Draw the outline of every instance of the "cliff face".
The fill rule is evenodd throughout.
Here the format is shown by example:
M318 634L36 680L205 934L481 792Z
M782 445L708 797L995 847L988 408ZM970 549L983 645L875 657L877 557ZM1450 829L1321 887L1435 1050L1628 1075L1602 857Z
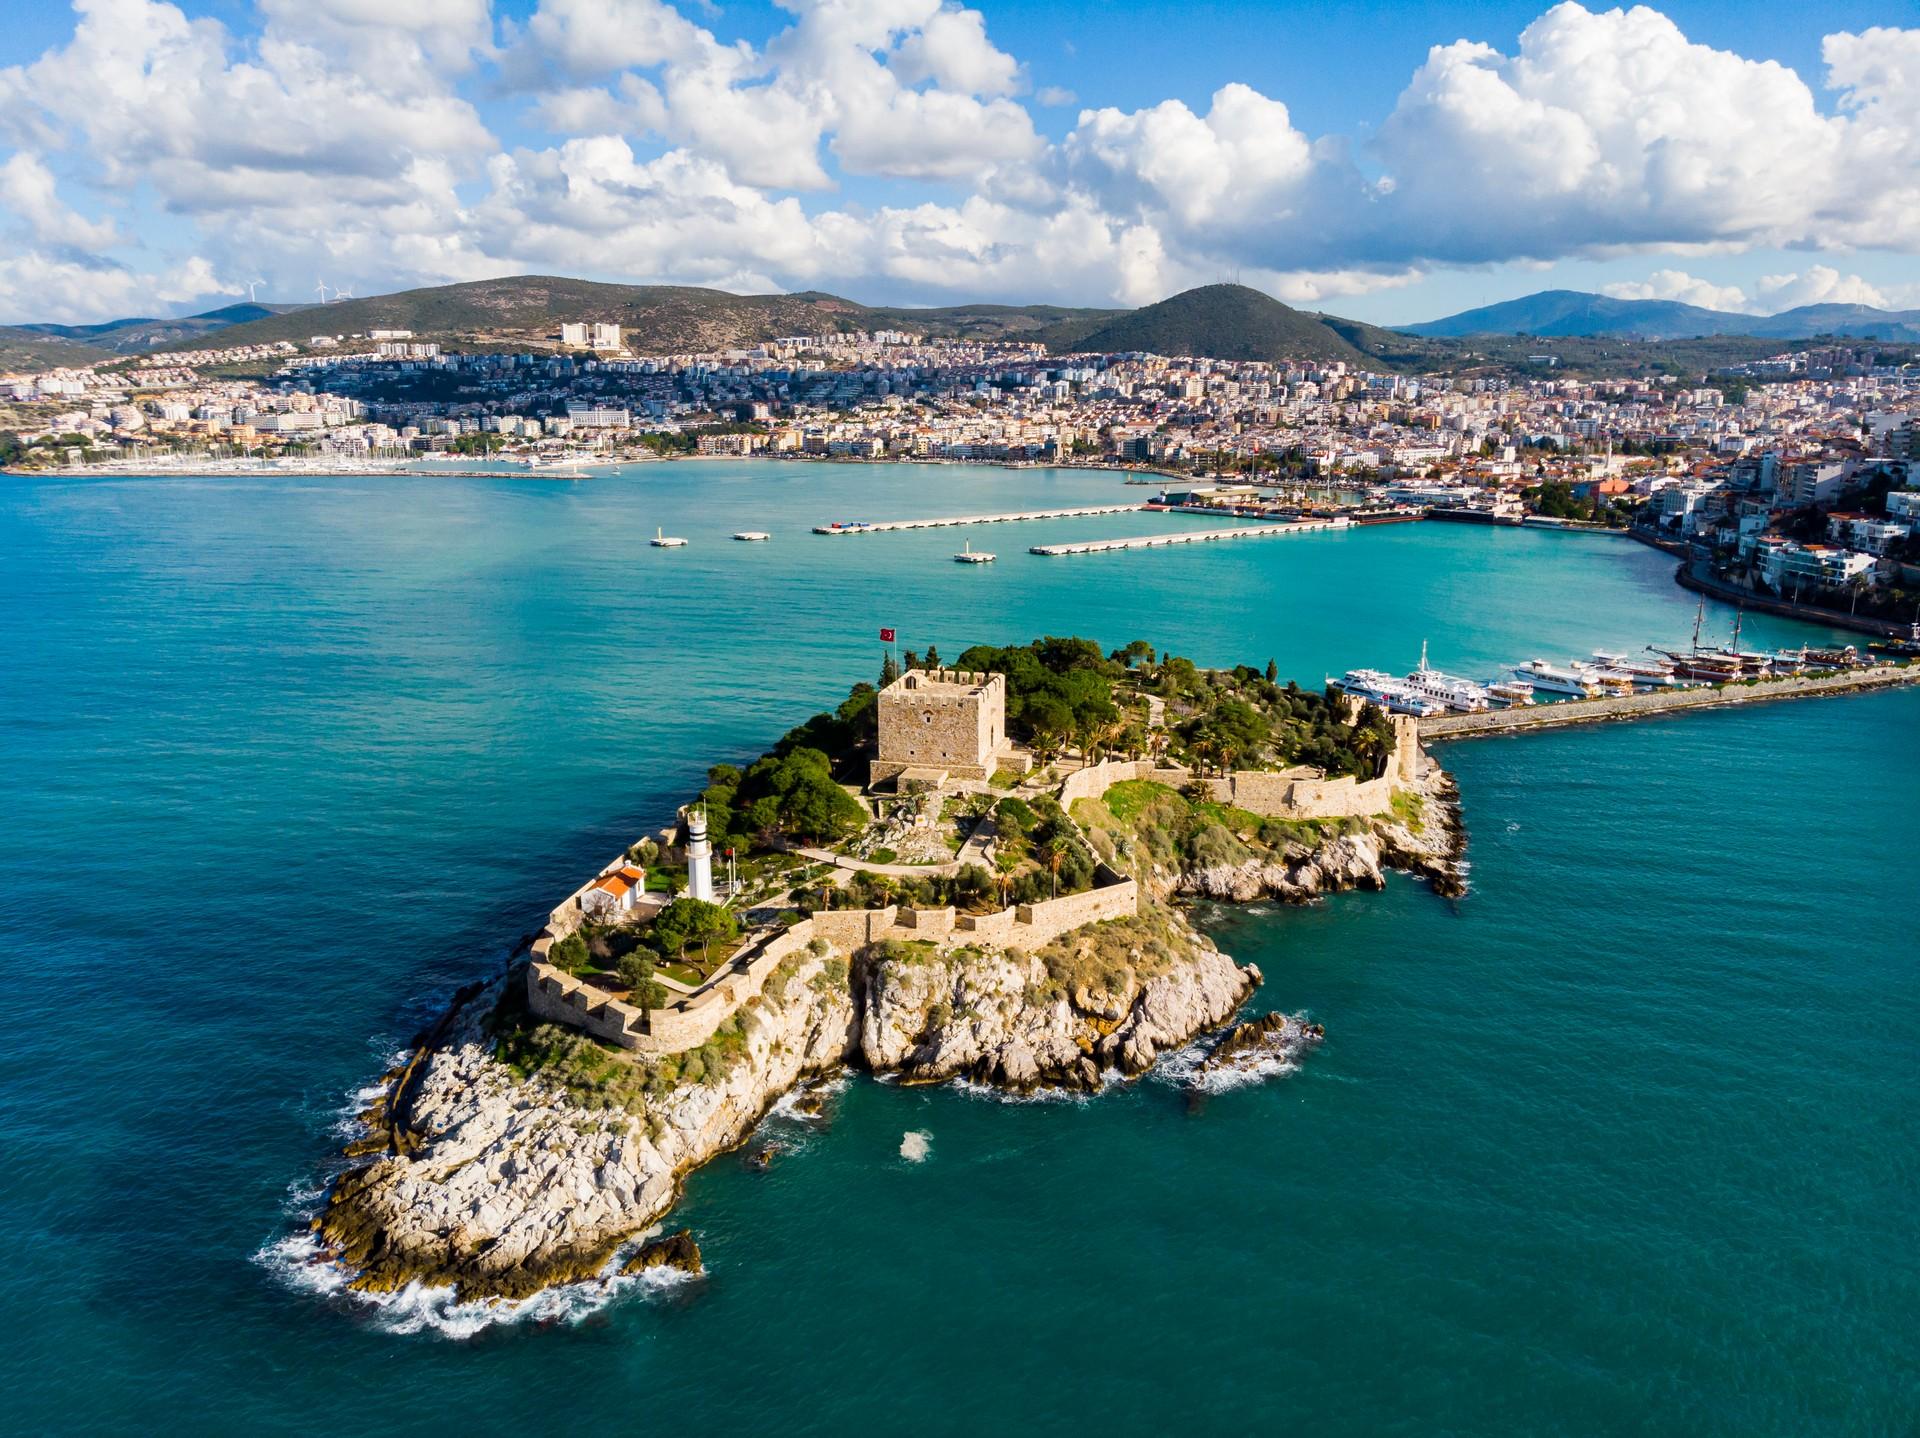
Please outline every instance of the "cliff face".
M1187 869L1179 874L1173 886L1180 892L1218 900L1241 902L1267 897L1301 903L1329 893L1355 889L1380 890L1388 870L1398 869L1426 879L1438 894L1451 897L1465 892L1464 869L1465 834L1460 820L1457 789L1451 777L1435 767L1411 792L1419 801L1417 817L1383 816L1366 821L1362 831L1342 834L1318 845L1295 843L1238 864L1223 864Z
M1139 920L1103 926L1101 953L1084 952L1085 935L1070 935L1036 957L1016 951L933 951L918 945L884 946L849 967L829 953L808 956L780 989L743 1010L739 1047L724 1070L648 1088L640 1103L607 1107L538 1073L524 1078L497 1057L486 1027L492 991L470 1004L435 1050L418 1063L391 1115L386 1157L341 1178L318 1225L325 1243L363 1290L388 1291L413 1282L457 1286L462 1298L527 1295L549 1285L597 1275L619 1248L670 1209L684 1173L744 1140L775 1101L806 1079L851 1061L925 1081L967 1075L1022 1090L1045 1084L1095 1089L1107 1069L1143 1072L1156 1056L1229 1019L1259 980L1181 923Z
M1145 1071L1160 1054L1229 1019L1259 981L1258 969L1240 967L1191 929L1170 940L1148 920L1136 920L1064 937L1035 956L1016 951L986 953L884 954L861 966L858 1041L867 1066L925 1082L967 1076L1022 1091L1042 1085L1095 1090L1109 1068L1131 1076Z
M365 1290L389 1290L413 1281L457 1285L463 1297L496 1294L512 1297L599 1272L621 1241L645 1228L672 1206L681 1174L743 1140L774 1101L809 1075L838 1067L853 1051L853 1006L846 985L825 982L824 960L812 957L788 983L782 1001L765 1000L748 1011L742 1053L722 1077L681 1082L646 1100L645 1114L592 1105L538 1074L524 1080L496 1057L484 1027L490 1004L476 1001L443 1047L430 1056L402 1110L392 1115L403 1151L341 1178L320 1221L321 1235Z

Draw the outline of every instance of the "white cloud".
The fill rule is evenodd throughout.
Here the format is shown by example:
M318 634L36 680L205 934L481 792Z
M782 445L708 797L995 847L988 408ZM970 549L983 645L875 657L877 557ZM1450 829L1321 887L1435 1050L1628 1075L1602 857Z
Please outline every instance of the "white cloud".
M1920 28L1825 37L1825 106L1791 69L1692 42L1658 10L1553 6L1504 50L1474 38L1434 46L1366 145L1301 131L1284 100L1240 82L1221 86L1201 112L1178 100L1085 109L1057 143L1037 131L1029 107L1072 105L1072 93L1051 85L1027 99L1024 66L993 42L986 13L942 0L780 0L785 26L759 46L715 34L725 14L661 0L541 0L522 22L496 21L486 0L258 0L258 25L234 31L160 0L77 0L73 36L30 63L0 70L0 204L7 212L11 296L35 296L22 275L48 274L61 296L93 284L105 311L134 275L154 298L226 273L272 273L305 291L316 272L369 289L538 269L776 287L885 280L893 293L1133 302L1235 272L1292 302L1315 304L1409 282L1437 266L1649 254L1701 260L1746 249L1920 248ZM1883 294L1857 277L1817 264L1742 290L1671 267L1609 291L1745 310ZM505 104L553 138L503 154L482 109ZM858 205L834 194L858 177Z
M1076 104L1078 98L1074 90L1052 85L1043 87L1036 92L1035 97L1037 104L1048 107L1066 107Z
M0 163L0 220L10 216L16 243L98 250L110 248L119 242L112 223L89 221L66 205L58 196L55 177L39 157L22 150Z
M895 49L888 66L899 79L910 86L930 82L940 88L962 94L1001 98L1015 94L1022 85L1021 69L1015 58L993 46L986 36L985 17L977 10L944 8L927 18L916 31L906 36Z
M1614 298L1629 300L1671 300L1705 308L1731 312L1752 312L1752 307L1745 292L1738 285L1719 285L1676 269L1662 269L1654 272L1644 281L1618 282L1602 286L1601 293Z
M1798 274L1763 275L1755 284L1755 297L1762 312L1773 313L1812 304L1846 304L1890 308L1889 300L1882 290L1857 275L1843 275L1830 266L1815 265Z

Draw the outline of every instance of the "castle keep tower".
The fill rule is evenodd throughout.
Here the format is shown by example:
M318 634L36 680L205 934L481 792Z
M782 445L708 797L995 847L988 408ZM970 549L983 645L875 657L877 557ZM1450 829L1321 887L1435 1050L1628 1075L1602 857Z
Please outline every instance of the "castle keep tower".
M891 780L936 785L949 778L986 779L1002 764L1014 762L1005 727L1005 678L1001 674L912 669L881 691L878 700L878 753L870 768L870 783L877 786Z

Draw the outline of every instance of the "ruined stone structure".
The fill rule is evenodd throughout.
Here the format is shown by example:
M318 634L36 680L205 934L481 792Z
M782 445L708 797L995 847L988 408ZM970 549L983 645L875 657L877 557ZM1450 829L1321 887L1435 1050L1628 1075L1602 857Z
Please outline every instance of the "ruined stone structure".
M997 674L913 669L883 689L878 697L878 752L870 767L870 783L876 786L892 781L904 787L919 784L937 785L948 779L986 780L1002 765L1024 769L1006 736L1004 676Z

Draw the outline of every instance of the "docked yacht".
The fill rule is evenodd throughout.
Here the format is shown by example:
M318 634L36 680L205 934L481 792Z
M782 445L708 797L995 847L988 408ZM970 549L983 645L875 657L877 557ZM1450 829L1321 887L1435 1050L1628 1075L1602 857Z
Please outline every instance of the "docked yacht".
M1592 660L1601 668L1629 675L1636 687L1647 688L1677 687L1681 684L1672 662L1660 659L1640 659L1608 651L1595 650Z
M1417 694L1405 683L1381 671L1366 669L1349 670L1335 685L1344 692L1380 706L1391 712L1423 717L1433 717L1446 712L1443 704Z
M1494 680L1485 687L1492 702L1508 707L1520 707L1535 703L1533 686L1518 679Z
M1512 669L1514 676L1530 684L1537 690L1577 697L1596 697L1601 691L1600 687L1584 673L1574 668L1556 666L1543 659L1534 659Z
M1491 698L1485 687L1472 681L1443 673L1432 668L1428 663L1427 646L1423 640L1420 662L1416 670L1406 676L1405 685L1413 694L1459 712L1482 712L1491 707Z

